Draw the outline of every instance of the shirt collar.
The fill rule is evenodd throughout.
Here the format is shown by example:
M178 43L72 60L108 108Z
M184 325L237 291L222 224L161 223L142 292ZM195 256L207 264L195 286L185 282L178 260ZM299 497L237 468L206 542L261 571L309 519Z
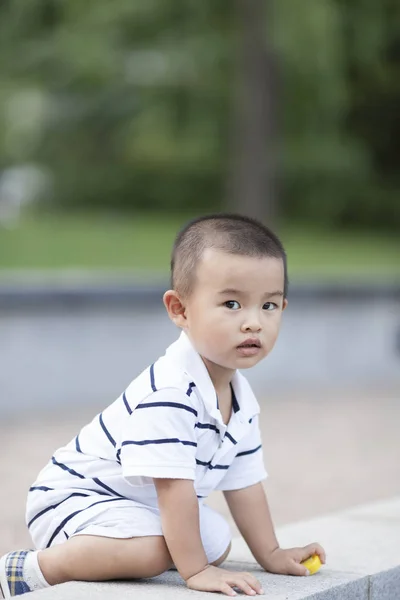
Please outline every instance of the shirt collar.
M166 354L173 360L175 366L179 368L183 368L185 372L194 383L200 395L209 414L218 421L222 421L221 414L218 408L216 392L206 367L201 357L195 349L186 333L182 332L178 340L171 345L167 350ZM260 412L260 407L247 380L239 371L235 371L231 382L239 408L235 413L248 420Z

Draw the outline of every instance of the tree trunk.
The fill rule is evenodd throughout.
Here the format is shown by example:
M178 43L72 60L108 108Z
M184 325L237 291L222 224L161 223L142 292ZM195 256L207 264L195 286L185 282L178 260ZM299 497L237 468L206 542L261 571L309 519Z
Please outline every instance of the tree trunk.
M276 218L277 192L277 148L276 87L277 89L275 58L271 45L268 41L268 29L273 28L269 18L272 0L236 0L237 25L239 34L239 42L234 93L233 129L232 151L230 165L231 171L228 176L227 205L229 209L270 223Z

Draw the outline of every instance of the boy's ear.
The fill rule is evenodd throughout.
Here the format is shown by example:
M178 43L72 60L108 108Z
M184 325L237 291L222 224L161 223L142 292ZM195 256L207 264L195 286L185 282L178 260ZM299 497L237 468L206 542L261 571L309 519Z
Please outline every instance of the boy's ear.
M282 307L282 311L285 310L288 304L288 300L285 298L284 298Z
M168 290L163 297L163 301L169 316L172 322L178 327L183 328L186 326L186 320L185 307L178 293L174 290Z

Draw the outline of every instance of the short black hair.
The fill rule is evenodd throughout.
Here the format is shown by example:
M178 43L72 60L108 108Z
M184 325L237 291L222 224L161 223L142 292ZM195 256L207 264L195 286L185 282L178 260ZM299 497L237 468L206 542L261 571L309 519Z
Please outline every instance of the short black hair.
M183 297L190 295L194 285L197 265L206 248L214 248L232 254L256 257L269 257L282 259L284 267L284 298L287 298L288 286L287 257L283 245L278 236L262 223L255 219L237 214L222 213L202 216L189 221L178 233L174 243L171 261L171 287L177 291Z

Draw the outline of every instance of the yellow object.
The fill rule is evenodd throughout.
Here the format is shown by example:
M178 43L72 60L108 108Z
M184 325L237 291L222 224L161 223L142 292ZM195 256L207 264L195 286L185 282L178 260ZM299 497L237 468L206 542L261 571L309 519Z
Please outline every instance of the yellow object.
M322 565L320 559L318 555L314 554L314 555L302 562L301 564L307 568L310 574L311 575L316 574L314 573L318 572Z

